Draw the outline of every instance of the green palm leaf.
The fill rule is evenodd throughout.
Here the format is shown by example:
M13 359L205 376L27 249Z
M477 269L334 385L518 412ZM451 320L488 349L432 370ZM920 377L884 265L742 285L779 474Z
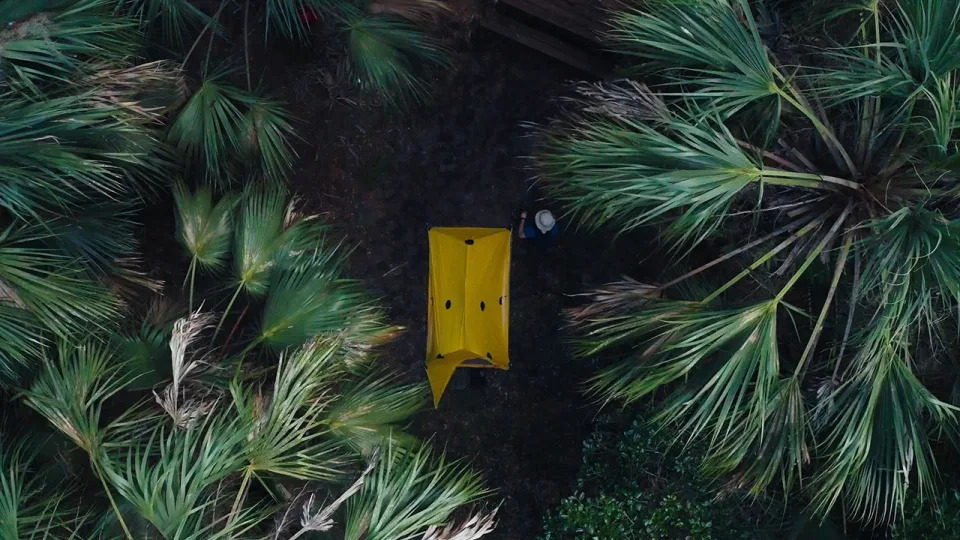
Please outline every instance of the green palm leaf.
M938 474L927 431L929 425L955 429L958 409L940 401L920 383L909 367L909 356L905 348L905 329L890 328L891 320L880 321L867 339L871 342L855 361L856 370L851 378L835 390L828 401L832 406L828 420L831 426L825 441L828 462L815 479L815 508L823 513L842 496L855 518L873 521L888 520L902 507L914 473L916 488L927 495L931 493Z
M349 39L350 64L360 87L380 93L391 103L396 105L408 100L422 100L428 92L426 85L415 73L417 67L429 65L444 66L447 62L447 52L440 42L425 33L413 23L402 18L390 15L370 15L358 13L345 20Z
M93 94L83 94L37 101L14 99L8 94L0 99L0 115L5 119L0 128L0 169L5 179L0 189L0 205L19 217L34 217L40 209L59 211L64 208L76 208L95 199L117 200L141 191L148 191L164 182L171 164L149 126L152 118L100 100Z
M229 165L231 157L239 152L243 114L241 107L242 90L225 83L223 73L206 78L189 99L169 128L168 139L189 161L190 167L209 182L215 185L227 185L232 182L234 173Z
M766 184L830 189L833 179L818 175L787 171L765 166L749 153L721 122L707 119L697 120L686 110L668 112L645 88L638 88L639 117L620 114L620 109L610 106L621 101L618 87L605 87L588 96L581 102L586 112L571 115L568 122L558 122L548 127L537 160L551 194L566 205L586 225L593 227L614 223L627 230L664 220L671 220L666 234L678 243L698 243L718 228L734 202L750 188Z
M56 252L34 245L48 236L34 228L16 228L11 225L0 233L0 285L5 301L28 312L50 329L61 336L104 325L116 314L117 302L102 285L89 280L83 268L73 264L72 260Z
M426 388L421 384L402 384L394 377L370 373L366 377L346 385L333 400L325 414L326 420L332 435L362 454L369 455L378 447L390 444L411 448L416 444L416 439L400 431L400 424L405 422L427 402Z
M47 362L43 370L28 390L24 391L25 403L43 416L56 428L67 436L80 448L92 456L96 456L103 450L104 428L101 424L101 415L105 401L118 392L126 382L119 375L119 368L111 350L107 347L93 341L79 346L72 346L61 343L58 349L57 359Z
M77 529L84 516L75 509L71 509L65 502L71 492L63 486L47 486L43 484L43 476L36 474L33 465L33 457L22 443L17 445L7 441L0 445L0 537L14 539L30 540L48 538L55 535L59 538L78 538Z
M709 99L717 112L727 117L758 101L769 100L776 102L774 113L760 120L768 126L767 131L775 130L779 120L780 81L784 78L770 62L747 2L743 0L707 0L699 2L680 0L664 0L648 3L642 8L616 11L608 37L621 53L638 57L644 61L644 69L660 70L681 68L687 71L681 75L684 85L693 84L697 88L684 91L684 96Z
M280 183L285 182L292 166L295 153L288 139L295 135L289 115L281 102L263 97L250 95L245 98L246 111L239 128L242 135L238 140L240 152L246 159L251 170L260 174L269 181Z
M259 331L259 340L275 351L281 351L289 347L296 347L319 336L344 334L344 339L358 343L363 343L385 329L379 309L369 298L358 282L344 279L340 277L343 260L337 249L326 249L322 247L287 264L271 281Z
M303 480L329 480L340 476L346 463L339 444L327 437L328 428L323 425L323 413L329 399L326 393L342 370L338 366L338 351L342 345L335 341L315 341L280 359L271 393L263 394L236 381L230 385L236 410L249 426L243 460L243 480L232 513L240 508L250 480L268 474Z
M125 9L130 16L139 20L142 27L159 26L161 34L164 38L178 44L183 42L184 34L189 31L199 28L206 24L212 24L213 20L190 0L119 0L120 8Z
M116 273L118 262L133 255L138 247L136 236L135 208L129 204L115 204L107 203L86 205L81 213L64 214L45 221L44 226L52 234L45 242L71 258L80 262L95 276Z
M167 425L157 425L135 440L122 442L127 449L114 455L110 453L103 466L107 480L166 538L176 537L179 531L200 529L199 511L206 499L206 490L227 475L242 467L243 444L246 436L246 426L231 412L213 414L205 421L191 424L182 429Z
M408 540L421 537L430 526L446 524L457 510L484 497L490 492L482 487L479 475L460 463L447 461L443 455L437 457L424 447L413 452L389 444L382 452L379 463L364 483L360 492L347 501L345 520L345 540Z
M201 186L191 193L181 181L174 184L174 197L177 214L177 238L198 265L205 270L218 270L224 267L229 256L233 230L233 211L238 201L238 196L227 194L214 204L211 190Z
M226 73L219 73L206 78L183 107L169 129L168 138L188 159L190 168L216 186L230 185L244 172L263 173L268 180L283 181L292 163L293 151L287 139L293 132L288 115L277 101L255 95L226 83ZM236 166L238 161L256 165L250 172Z
M133 54L137 43L134 21L110 15L114 2L110 0L79 0L75 2L36 0L23 0L16 2L4 2L0 7L0 20L7 26L0 35L0 71L3 75L3 83L19 90L37 94L41 93L40 86L49 81L70 82L86 63L92 59L116 62Z

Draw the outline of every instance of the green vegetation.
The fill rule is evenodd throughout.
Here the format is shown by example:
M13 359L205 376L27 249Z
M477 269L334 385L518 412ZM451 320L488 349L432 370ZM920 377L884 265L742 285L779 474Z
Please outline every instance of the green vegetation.
M661 0L616 12L608 35L612 47L623 54L629 77L644 76L650 87L632 80L580 86L564 117L545 128L537 159L550 191L584 226L627 232L642 226L655 227L666 249L692 270L649 285L627 280L593 292L592 303L570 312L580 355L615 359L589 383L598 399L632 402L657 392L667 396L656 418L706 447L705 468L758 495L771 487L807 501L821 517L840 504L849 518L874 522L892 521L902 510L909 486L929 498L940 479L933 444L956 435L957 407L946 398L957 374L954 356L960 283L960 227L955 201L959 188L957 47L960 42L960 4L943 0L903 0L832 3L824 18L773 32L793 38L766 41L757 20L770 20L763 3L744 0Z
M907 498L903 520L894 524L892 528L892 538L899 540L922 538L926 540L947 540L955 537L960 523L960 493L954 489L946 492L933 502L920 500L914 493Z
M541 540L584 538L617 538L627 540L671 538L757 538L763 513L732 493L717 499L716 488L699 471L698 458L693 451L682 454L678 448L671 449L666 433L658 433L641 421L637 421L623 433L603 430L593 433L584 443L583 465L577 480L576 492L546 516Z
M488 494L476 473L434 451L403 430L427 399L425 385L402 382L377 364L376 347L400 331L385 321L378 305L358 283L342 276L343 250L316 218L302 213L284 187L294 156L289 140L294 134L283 104L231 84L229 73L204 74L194 86L175 61L147 62L141 49L141 29L154 27L175 45L217 26L221 10L209 15L185 0L0 0L0 134L0 166L5 178L0 187L0 386L5 402L0 451L0 536L7 538L160 538L175 539L340 537L361 538L476 538L492 529L494 514L464 510ZM163 271L185 280L165 286L140 271L137 257L140 204L173 189L177 227L168 233L182 246L182 257ZM266 9L296 9L306 2L269 2Z

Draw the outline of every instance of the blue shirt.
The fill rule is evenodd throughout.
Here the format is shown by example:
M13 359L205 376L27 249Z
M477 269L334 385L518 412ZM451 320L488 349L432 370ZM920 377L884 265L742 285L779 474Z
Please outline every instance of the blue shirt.
M558 235L558 227L556 222L549 232L543 233L536 225L529 223L525 223L523 230L525 238L532 241L539 246L548 247L555 240Z

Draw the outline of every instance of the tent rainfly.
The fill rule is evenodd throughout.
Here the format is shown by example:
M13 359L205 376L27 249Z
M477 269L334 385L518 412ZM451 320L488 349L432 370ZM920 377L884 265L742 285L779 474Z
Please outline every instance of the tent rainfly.
M426 368L436 407L455 370L459 367L508 369L509 277L511 234L508 229L490 228L431 228L428 233L430 258L429 264L428 319Z

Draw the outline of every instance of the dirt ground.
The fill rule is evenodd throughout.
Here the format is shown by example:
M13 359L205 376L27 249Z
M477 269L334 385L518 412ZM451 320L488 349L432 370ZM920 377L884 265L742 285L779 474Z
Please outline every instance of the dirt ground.
M403 336L384 351L382 361L413 379L425 380L424 367L428 258L427 229L432 226L511 227L520 207L542 208L527 160L533 141L523 123L548 121L567 82L582 75L549 58L480 29L456 43L452 68L433 77L431 97L424 105L398 110L378 105L335 77L337 57L306 50L291 50L271 44L269 50L254 50L254 72L272 92L288 102L297 121L299 159L291 178L291 188L302 199L304 208L339 228L347 244L356 246L349 259L349 273L382 298L392 321L408 328ZM581 446L596 410L580 393L580 385L594 368L571 358L564 341L560 312L583 287L614 279L635 267L639 252L610 244L608 236L581 236L561 218L562 233L556 249L544 253L515 239L511 272L510 371L485 371L462 390L448 389L438 410L425 410L416 420L412 431L481 469L488 486L498 490L492 500L503 499L497 529L489 539L532 539L539 533L542 514L571 492L581 456Z

